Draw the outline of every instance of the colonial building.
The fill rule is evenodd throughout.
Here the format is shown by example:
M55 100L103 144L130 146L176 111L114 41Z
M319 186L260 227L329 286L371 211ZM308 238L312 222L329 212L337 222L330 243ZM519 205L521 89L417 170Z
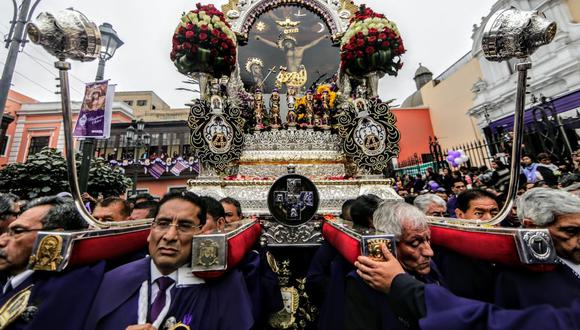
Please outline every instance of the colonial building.
M499 134L498 130L511 130L512 118L514 112L517 74L514 69L515 61L503 63L490 62L485 59L481 47L481 41L484 27L492 14L498 10L512 6L524 10L538 10L544 12L548 19L556 21L559 29L555 39L551 44L539 49L531 58L533 66L530 71L529 92L538 98L528 98L526 108L533 108L540 96L549 97L560 116L565 112L574 112L580 105L580 2L571 0L542 1L538 0L500 0L495 3L488 16L483 18L479 25L474 25L472 37L473 45L471 50L447 69L427 83L424 82L432 75L425 67L420 66L415 75L418 90L404 101L403 107L414 107L421 106L429 108L434 132L444 150L464 143L486 137L489 143L493 141L493 136ZM526 124L530 126L532 110L528 110ZM568 133L579 127L567 125Z

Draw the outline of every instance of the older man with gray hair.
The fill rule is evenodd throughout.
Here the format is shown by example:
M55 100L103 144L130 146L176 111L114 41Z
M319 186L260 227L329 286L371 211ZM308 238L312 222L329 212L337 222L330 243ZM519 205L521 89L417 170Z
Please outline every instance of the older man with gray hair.
M376 210L373 217L373 224L377 231L395 235L397 257L406 272L424 283L441 284L441 277L432 260L434 254L430 242L430 231L426 217L418 208L403 202L385 201ZM359 269L355 272L351 273L347 279L346 290L345 313L346 329L376 329L388 327L397 328L401 327L405 322L394 316L389 306L390 297L372 289L371 279L377 264L369 258L360 258L354 265Z
M518 216L526 228L544 228L548 230L554 244L555 251L558 256L558 263L555 270L548 272L504 271L498 276L496 284L496 303L505 308L523 308L540 304L550 304L556 307L565 307L576 297L580 297L580 198L564 191L546 188L535 188L525 193L518 199L517 206Z
M447 203L440 197L434 194L425 194L419 196L414 200L413 204L426 215L431 216L441 217L445 216L447 208Z

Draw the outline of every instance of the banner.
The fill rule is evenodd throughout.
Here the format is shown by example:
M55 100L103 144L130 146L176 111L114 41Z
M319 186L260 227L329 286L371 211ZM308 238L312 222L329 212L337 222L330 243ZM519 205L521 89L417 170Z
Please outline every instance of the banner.
M110 131L112 114L112 107L115 89L115 85L111 85L108 80L86 83L85 94L73 133L73 137L78 138L108 139L110 135Z

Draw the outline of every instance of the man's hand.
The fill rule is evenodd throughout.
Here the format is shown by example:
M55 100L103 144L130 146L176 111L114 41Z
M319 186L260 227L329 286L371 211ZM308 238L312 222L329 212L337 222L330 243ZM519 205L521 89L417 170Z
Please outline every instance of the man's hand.
M96 201L88 192L84 192L81 196L83 201L86 202L90 202L88 201L96 203Z
M393 279L398 275L404 273L403 268L394 256L390 252L386 245L382 243L381 248L386 261L378 262L364 256L359 256L355 265L358 269L357 270L358 275L374 289L387 294L390 290Z
M152 324L148 323L144 324L138 325L132 325L128 326L125 330L158 330Z

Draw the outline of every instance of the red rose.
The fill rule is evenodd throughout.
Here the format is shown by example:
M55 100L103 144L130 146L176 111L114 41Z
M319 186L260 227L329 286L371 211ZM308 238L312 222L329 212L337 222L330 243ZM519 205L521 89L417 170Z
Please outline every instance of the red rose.
M210 44L211 43L213 45L215 45L219 43L219 39L215 38L211 38Z
M234 42L233 40L228 38L226 41L227 42L229 46L233 47L234 46Z
M199 38L202 42L203 41L207 40L208 36L206 33L201 33L199 34Z
M227 50L229 47L227 43L226 42L222 42L221 45L221 47L225 50Z
M375 43L377 41L377 37L375 36L369 36L368 38L368 42L371 43Z
M201 26L201 30L203 31L207 31L208 29L208 25L204 24L202 25Z
M227 37L228 36L224 33L222 31L219 35L219 38L222 39L226 39Z
M192 31L187 31L185 34L186 39L193 39L194 37L194 32Z
M353 60L355 58L355 54L351 52L350 52L346 54L346 59L349 60Z
M358 32L356 35L357 38L364 38L364 36L362 32Z
M176 52L175 50L170 53L170 57L171 61L175 61L176 59Z
M212 49L210 52L210 53L212 57L216 57L218 53L216 49Z
M387 34L383 32L384 33L380 33L379 35L379 39L385 40L387 38Z
M387 47L391 46L389 45L391 44L387 41L385 41L381 43L381 46L386 48Z
M186 28L186 30L193 31L194 29L194 25L190 23L187 23Z
M354 43L356 40L356 36L352 36L349 41L349 43Z
M364 55L365 54L361 51L357 51L356 53L356 57L363 57Z
M368 55L369 53L369 55L374 53L375 52L375 48L371 46L367 46L365 50Z
M219 37L220 33L221 32L217 29L213 29L211 32L212 35L218 37Z
M191 53L194 54L192 53L197 53L198 49L198 46L194 44L194 46L193 44L190 50Z
M188 42L184 42L186 43L183 43L183 49L191 49L192 45L192 44Z
M365 44L365 43L364 39L357 39L357 46L360 47L364 46Z
M369 31L369 34L374 35L378 33L378 30L374 28L371 28L367 31Z
M179 28L177 33L181 35L185 34L186 30L184 27L181 27Z

